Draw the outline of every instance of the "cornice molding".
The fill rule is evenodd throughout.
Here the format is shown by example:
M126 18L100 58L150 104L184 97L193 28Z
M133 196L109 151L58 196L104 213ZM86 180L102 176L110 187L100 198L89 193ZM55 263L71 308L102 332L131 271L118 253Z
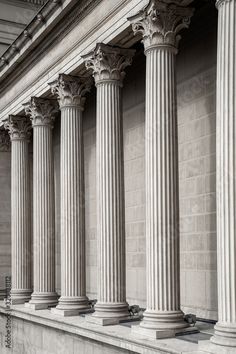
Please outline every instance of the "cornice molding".
M24 47L29 45L29 42L32 42L32 38L35 33L42 28L43 24L53 15L56 10L63 0L54 0L52 1L48 1L39 11L30 23L26 26L24 30L9 47L0 59L0 76L2 71L3 71L5 67L10 65L10 63L17 53L21 51Z
M26 0L0 0L0 3L5 3L9 5L10 5L27 9L33 9L37 10L38 9L45 4L47 0L43 1L39 4L37 4L32 1L33 2Z
M25 29L7 49L0 59L0 81L13 72L13 68L24 60L26 56L26 52L25 50L27 47L27 52L33 49L36 41L39 42L37 35L43 27L44 31L39 35L41 43L47 34L48 24L50 19L59 8L59 4L63 12L63 4L67 0L54 0L46 3L40 10L31 22ZM86 16L87 12L92 10L96 5L103 0L82 0L74 10L67 13L66 16L67 21L61 22L59 27L56 22L51 30L50 37L47 37L47 42L43 44L43 48L40 53L30 55L30 60L32 61L36 58L48 48L56 41L66 36L66 34L70 31L71 27L77 24L79 20L80 20ZM69 8L71 4L77 4L76 0L70 0L68 6ZM16 73L17 75L24 71L24 67L23 69ZM13 60L16 56L17 62ZM57 21L58 16L54 18Z

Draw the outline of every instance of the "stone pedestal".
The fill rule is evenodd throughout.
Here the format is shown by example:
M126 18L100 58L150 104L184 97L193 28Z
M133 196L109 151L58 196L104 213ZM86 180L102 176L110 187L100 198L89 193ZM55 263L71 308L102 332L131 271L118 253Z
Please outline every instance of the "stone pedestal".
M218 48L217 71L217 175L217 219L218 281L218 322L215 327L215 334L212 338L212 342L219 346L220 350L223 350L223 346L230 348L236 348L236 192L236 173L235 169L236 161L236 153L235 149L236 139L236 125L235 121L236 117L235 113L236 109L236 4L235 0L228 1L222 0L217 2L219 15L218 18Z
M178 168L177 112L176 101L176 67L175 60L179 38L178 32L184 27L188 27L193 11L185 6L192 1L185 1L158 1L152 0L146 8L136 16L130 18L134 33L142 33L146 57L146 110L145 117L146 191L146 246L147 268L147 308L144 314L144 318L140 325L133 328L133 333L141 334L155 338L172 337L178 332L185 331L188 325L184 320L182 311L180 309L180 276L179 253L179 201Z
M124 74L124 68L130 64L134 51L115 48L102 44L98 44L94 52L85 56L87 69L93 70L97 91L97 135L96 139L97 159L97 227L98 249L98 301L95 307L95 312L92 316L87 316L87 320L103 325L114 324L129 317L128 306L126 301L125 252L124 187L123 164L123 140L122 121L121 98L121 87Z
M85 99L84 95L89 89L91 84L91 80L87 78L81 78L64 75L60 75L58 80L50 85L52 89L52 93L58 96L61 113L61 296L58 304L56 308L52 309L53 313L65 316L77 315L90 309L86 295L85 245L84 194L84 176L83 153L83 140L82 115Z
M31 265L31 245L32 241L31 236L31 219L30 196L29 165L29 147L31 124L30 120L24 117L18 116L10 116L5 126L9 133L11 141L11 227L11 249L12 281L11 298L12 304L21 304L30 300L30 296L32 292Z
M54 185L54 169L53 156L52 133L53 123L55 115L58 110L56 101L38 98L32 98L30 103L24 105L26 112L30 117L32 121L33 131L33 227L34 249L33 255L34 257L34 291L28 306L34 309L44 309L57 304L57 295L55 291L55 225Z

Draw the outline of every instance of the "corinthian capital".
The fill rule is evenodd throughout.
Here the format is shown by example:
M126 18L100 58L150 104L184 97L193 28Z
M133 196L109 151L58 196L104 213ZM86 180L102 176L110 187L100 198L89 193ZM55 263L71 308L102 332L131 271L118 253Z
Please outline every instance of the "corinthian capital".
M33 96L29 102L23 105L25 107L25 111L26 115L30 116L31 122L32 120L32 125L33 127L38 126L49 126L53 129L53 123L55 119L55 117L58 111L58 105L57 100L56 100L34 97Z
M223 5L225 3L233 1L231 0L216 0L216 6L219 10L219 7Z
M96 47L94 51L84 56L86 68L93 70L93 74L96 83L103 81L117 81L122 82L125 75L125 71L124 70L127 66L131 65L133 56L136 50L125 49L114 47L100 43Z
M186 7L194 0L151 0L146 8L136 15L131 17L128 19L131 23L134 34L141 33L143 37L143 42L146 50L147 50L153 47L162 46L169 46L177 50L181 37L178 33L184 28L188 28L192 16L194 11L192 8Z
M11 140L11 141L16 140L24 140L29 141L31 133L32 125L29 119L23 116L18 116L10 115L8 119L5 123L5 129L7 129L9 133Z
M0 152L8 152L10 149L10 138L8 133L5 129L1 128L0 129Z
M75 77L70 75L60 74L58 80L48 84L50 85L52 94L57 95L60 107L75 105L83 109L85 101L85 94L90 91L92 83L92 79L85 77Z

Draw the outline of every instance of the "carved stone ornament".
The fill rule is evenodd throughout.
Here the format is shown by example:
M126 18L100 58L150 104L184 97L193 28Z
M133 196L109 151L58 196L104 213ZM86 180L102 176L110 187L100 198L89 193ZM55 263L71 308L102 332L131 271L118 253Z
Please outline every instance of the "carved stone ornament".
M31 122L32 120L32 125L33 127L38 126L44 126L49 125L52 129L55 118L56 114L57 114L59 109L57 100L49 99L44 98L32 97L29 103L23 104L24 108L25 106L25 111L26 115L30 116Z
M92 77L75 77L70 75L60 74L58 80L48 84L50 85L52 94L57 95L59 104L61 108L67 106L75 105L83 109L85 101L85 94L90 91L92 83Z
M31 122L27 117L10 115L4 126L9 132L9 133L11 140L25 140L29 141L30 139L32 126Z
M219 9L220 6L227 2L233 1L231 0L216 0L216 7Z
M181 37L178 33L184 28L188 28L192 16L195 10L187 6L194 0L150 0L149 5L136 15L127 19L131 22L133 31L135 35L141 32L143 39L145 50L155 47L170 46L176 51Z
M0 129L0 152L6 152L10 151L10 138L8 133L5 129L1 128Z
M92 69L94 78L96 83L103 81L118 81L122 83L125 73L124 69L132 63L132 59L135 53L135 50L125 49L114 47L100 43L96 47L94 51L84 56L83 56L87 70Z

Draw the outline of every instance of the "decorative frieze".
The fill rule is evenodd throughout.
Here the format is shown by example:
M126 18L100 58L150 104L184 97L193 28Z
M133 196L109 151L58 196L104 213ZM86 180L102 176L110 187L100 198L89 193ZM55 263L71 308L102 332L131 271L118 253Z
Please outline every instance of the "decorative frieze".
M128 19L132 24L134 34L141 33L143 38L143 42L146 50L152 47L161 46L172 46L176 51L181 37L178 33L184 28L188 28L194 9L186 7L194 0L151 0L148 6L138 14Z

